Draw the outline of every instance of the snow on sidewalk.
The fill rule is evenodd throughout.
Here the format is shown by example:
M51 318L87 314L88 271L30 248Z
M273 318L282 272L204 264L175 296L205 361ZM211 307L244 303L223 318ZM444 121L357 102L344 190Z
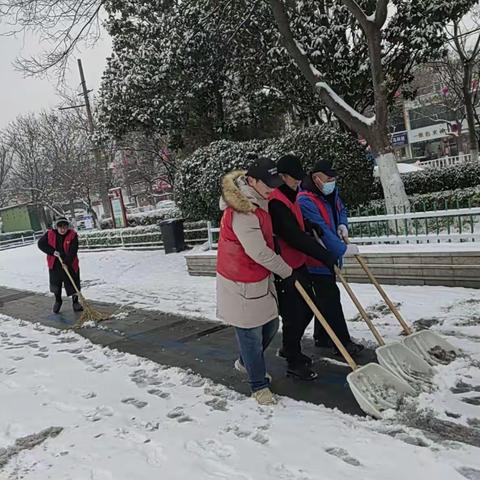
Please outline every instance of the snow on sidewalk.
M440 389L430 394L424 393L418 398L418 407L432 409L435 418L452 422L462 427L479 428L478 419L480 382L480 291L471 289L425 286L385 286L386 290L399 307L405 318L416 327L423 326L447 335L448 340L468 354L470 358L461 358L452 364L438 369L436 382ZM184 254L165 255L163 251L129 251L116 250L103 252L80 252L84 292L88 298L153 310L157 310L191 316L200 316L215 320L215 279L210 277L192 277L187 274ZM44 256L34 245L0 252L0 285L46 293L48 286L48 274ZM353 288L387 341L400 340L401 330L395 318L385 307L373 286L357 283ZM342 301L352 336L363 343L374 347L373 336L358 315L354 306L343 290ZM314 326L311 322L306 335L312 335Z
M34 480L53 478L65 480L147 480L155 479L304 480L316 479L331 480L396 480L433 478L437 480L480 479L480 457L477 449L464 445L441 445L399 425L389 425L392 436L377 433L386 423L348 416L332 410L283 398L279 406L260 408L250 399L180 369L165 367L132 355L102 348L71 332L63 332L13 319L0 315L0 465L0 478Z

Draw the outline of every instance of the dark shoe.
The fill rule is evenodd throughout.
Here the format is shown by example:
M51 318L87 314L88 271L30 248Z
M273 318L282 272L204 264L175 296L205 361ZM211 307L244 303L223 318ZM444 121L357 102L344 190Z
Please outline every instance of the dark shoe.
M77 312L81 312L84 310L82 305L79 303L78 296L73 296L72 299L72 306L74 311Z
M329 357L334 356L343 358L340 352L336 346L328 345L321 344L318 340L315 340L315 346L320 349L320 355L325 355L323 356ZM360 353L364 350L364 346L360 344L355 343L350 341L344 345L347 351L350 355L354 357Z
M299 353L291 360L294 362L302 363L307 366L311 366L313 362L311 358L303 353ZM282 358L287 359L287 357L282 347L277 352L277 356L281 357Z
M364 350L364 346L350 341L345 346L346 349L349 354L354 357L359 354ZM339 350L335 347L333 347L334 354L337 356L342 356Z
M317 378L318 374L315 372L308 366L303 363L289 363L287 367L287 375L304 381L311 381Z
M347 351L353 356L360 354L364 349L365 348L363 345L350 341L346 346Z
M61 308L62 304L62 300L56 300L53 306L53 313L58 314Z

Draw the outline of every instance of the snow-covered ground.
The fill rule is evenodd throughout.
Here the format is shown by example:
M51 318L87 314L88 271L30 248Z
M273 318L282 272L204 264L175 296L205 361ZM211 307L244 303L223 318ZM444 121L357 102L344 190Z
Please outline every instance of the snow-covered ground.
M324 408L283 398L279 407L263 409L241 395L182 370L164 367L142 359L95 346L73 333L63 333L0 316L0 473L4 461L9 460L4 470L5 478L48 479L151 479L156 475L168 479L184 478L207 479L367 479L433 478L437 480L480 479L480 451L476 447L447 442L456 436L440 423L447 421L475 445L480 445L480 294L479 290L441 287L408 287L388 286L388 291L408 321L423 324L444 334L467 354L447 366L437 367L436 390L419 396L414 402L411 419L392 416L390 421L376 421L356 418ZM116 250L107 252L80 252L84 292L88 298L215 319L215 278L189 277L183 254L166 255L161 251L138 252ZM33 246L0 252L0 285L43 292L48 290L47 270L44 256ZM375 290L370 285L352 285L386 339L399 339L400 329L393 316L384 309ZM343 291L344 307L352 335L366 344L374 339L364 324L356 318L356 310ZM437 437L426 437L406 424L414 425L419 411L418 427L425 421L439 425Z
M173 479L286 480L345 480L349 479L394 480L433 478L440 480L478 479L480 474L480 456L477 448L459 444L452 448L435 442L408 428L390 425L390 435L385 434L385 422L351 417L329 409L283 398L278 406L263 408L257 406L253 400L180 369L164 367L137 357L96 346L77 335L0 316L0 472L0 478L11 479L114 480Z

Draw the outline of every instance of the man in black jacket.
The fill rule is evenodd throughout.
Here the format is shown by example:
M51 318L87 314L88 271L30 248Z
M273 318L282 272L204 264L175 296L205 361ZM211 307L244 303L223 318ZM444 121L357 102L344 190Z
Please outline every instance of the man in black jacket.
M295 155L285 155L278 160L277 169L285 184L274 190L269 199L269 211L272 221L275 238L275 248L282 257L294 270L295 274L311 297L314 298L311 279L305 264L308 255L332 267L335 260L332 255L311 236L307 233L301 211L296 201L297 195L301 181L305 176L300 160ZM312 312L295 287L293 282L287 282L277 278L276 284L279 300L279 311L282 318L283 344L278 354L287 360L287 374L294 376L303 380L313 380L318 375L311 369L312 359L301 352L301 340L307 327L313 316Z
M74 311L78 312L83 310L73 285L66 274L62 266L62 262L66 265L78 289L80 289L80 278L79 263L77 254L78 250L78 237L76 231L71 229L68 220L64 217L60 217L54 223L54 228L47 231L38 241L38 248L47 255L47 263L49 271L49 275L50 291L55 295L55 302L53 308L53 313L59 313L62 303L62 287L63 285L68 296L72 296L72 306Z

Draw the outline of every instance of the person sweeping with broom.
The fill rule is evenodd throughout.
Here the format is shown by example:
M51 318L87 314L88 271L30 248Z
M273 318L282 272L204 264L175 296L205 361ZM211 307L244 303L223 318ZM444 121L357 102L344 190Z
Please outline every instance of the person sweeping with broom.
M55 295L55 301L53 307L53 311L56 315L60 311L62 304L62 287L64 287L67 295L72 297L72 307L75 312L82 312L83 308L79 301L75 285L80 291L80 275L78 253L78 236L74 229L72 229L68 220L64 217L59 217L54 223L53 228L48 230L38 241L38 248L47 255L47 261L49 272L50 291ZM62 262L68 269L68 271L75 284L74 286L65 271Z

